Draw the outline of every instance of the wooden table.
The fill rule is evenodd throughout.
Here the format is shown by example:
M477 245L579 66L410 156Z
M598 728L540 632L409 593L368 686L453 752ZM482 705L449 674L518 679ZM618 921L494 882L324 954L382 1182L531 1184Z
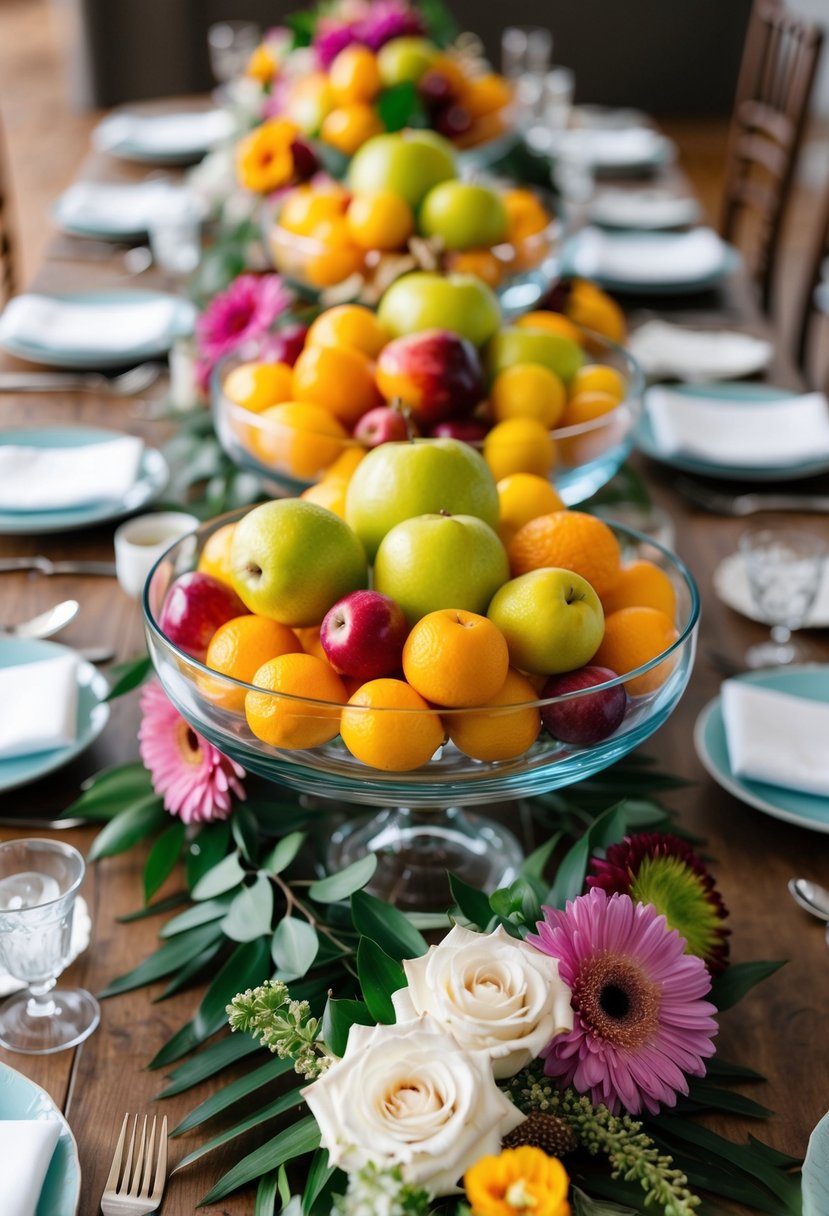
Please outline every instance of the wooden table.
M735 549L743 523L696 512L674 492L672 472L639 462L655 500L668 509L676 523L676 546L699 582L703 607L696 667L681 705L645 748L665 770L690 778L694 784L667 799L679 811L683 827L701 835L731 916L732 955L736 962L762 958L789 959L788 965L722 1018L718 1046L726 1058L758 1068L769 1084L751 1088L751 1095L778 1112L767 1124L722 1117L716 1125L735 1139L753 1132L788 1153L803 1154L811 1128L829 1106L829 1082L823 1067L825 1018L829 1003L829 965L822 927L792 904L785 887L792 875L827 881L827 837L767 817L730 797L706 776L695 756L691 733L699 711L717 692L722 677L707 660L710 649L738 657L768 632L725 607L713 593L712 574L718 562ZM148 1111L164 1081L145 1067L160 1046L192 1015L194 993L183 993L162 1004L150 1003L155 991L143 990L104 1002L100 1029L80 1048L48 1057L0 1056L48 1090L67 1115L79 1145L83 1173L82 1214L96 1213L121 1119L126 1110ZM156 948L157 919L121 926L116 919L142 905L142 856L139 850L91 866L84 889L93 920L92 946L66 974L67 980L96 991ZM81 613L60 639L71 645L112 644L120 660L137 656L143 649L140 609L110 579L1 574L0 621L12 624L70 595L81 600ZM0 797L0 822L15 816L48 819L76 797L81 779L105 766L136 757L137 697L116 701L107 730L85 755L53 776ZM133 401L79 395L1 397L1 425L77 423L104 424L158 441L163 430ZM34 286L48 291L123 285L121 261L84 262L82 245L56 236ZM0 537L0 555L45 553L52 558L112 558L112 526L79 533L29 538ZM185 1216L240 1153L239 1142L169 1180L164 1216ZM745 282L738 278L719 294L677 302L677 308L711 321L724 314L763 330ZM143 171L94 155L83 169L84 177L138 179ZM172 1124L227 1079L223 1078L163 1103ZM253 1194L244 1192L204 1211L242 1216L253 1212ZM204 1138L197 1133L170 1142L172 1166ZM86 853L95 832L82 826L59 833ZM798 521L829 538L829 520L806 516ZM782 358L772 374L776 382L798 383ZM810 634L816 657L829 658L825 635ZM0 839L32 834L32 829L2 827ZM150 273L129 281L139 288L156 286ZM79 260L64 260L75 244ZM21 366L4 357L0 367Z

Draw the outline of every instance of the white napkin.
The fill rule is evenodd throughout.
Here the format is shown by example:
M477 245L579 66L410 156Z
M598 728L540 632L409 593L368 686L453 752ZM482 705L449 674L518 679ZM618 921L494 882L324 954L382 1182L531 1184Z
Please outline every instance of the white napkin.
M214 109L205 111L159 115L118 114L105 119L94 132L93 139L96 147L103 151L127 144L140 153L148 155L192 155L207 152L232 134L233 118L226 110Z
M817 392L765 402L737 402L733 400L695 397L661 386L654 386L647 391L645 401L657 448L666 455L682 452L715 463L738 467L771 467L829 457L829 405L825 396Z
M647 375L671 377L690 382L698 382L747 376L765 368L771 360L773 349L771 343L748 334L728 331L694 331L659 319L645 323L630 336L627 346Z
M0 706L6 707L0 717L0 760L39 753L70 745L75 741L77 729L78 665L77 655L69 654L0 669Z
M59 223L68 227L87 227L114 235L147 232L153 223L169 214L171 209L186 203L195 209L202 210L196 196L186 189L165 181L149 181L138 183L111 183L83 181L73 184L58 200L55 211Z
M647 163L659 157L666 142L665 137L650 127L605 128L571 127L553 134L552 152L554 156L571 155L582 158L595 166L624 168L626 166Z
M61 510L98 502L120 502L136 482L144 449L143 441L135 437L124 435L95 444L58 448L41 448L12 444L0 445L0 510L15 511Z
M722 709L730 766L735 775L802 792L829 797L829 704L759 687L740 680L728 680L721 685Z
M604 232L592 227L583 230L577 237L571 257L571 270L581 277L613 280L635 284L655 284L669 286L674 283L696 282L718 272L722 268L726 246L712 229L701 227L688 232L665 234L622 235Z
M126 353L148 346L161 349L171 341L176 329L177 303L172 297L157 296L114 303L64 299L34 294L24 294L13 298L0 315L0 342L22 342L58 352L76 353L91 352L111 354Z
M0 1120L0 1210L4 1216L34 1216L47 1171L61 1131L61 1124L55 1119Z
M658 188L622 189L609 187L599 191L589 206L590 217L594 222L616 227L638 229L656 229L678 227L695 223L699 217L700 211L698 203L691 197L674 195Z

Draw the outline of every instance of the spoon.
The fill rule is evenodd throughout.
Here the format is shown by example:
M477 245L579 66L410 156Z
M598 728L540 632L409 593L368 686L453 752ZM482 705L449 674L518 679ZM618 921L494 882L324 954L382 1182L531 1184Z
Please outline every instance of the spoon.
M57 604L50 609L30 619L9 627L1 632L8 636L30 639L42 639L50 637L66 627L79 611L79 603L75 600L66 600Z
M812 915L824 921L829 921L829 890L818 884L802 878L796 878L789 881L788 886L789 892L796 903Z

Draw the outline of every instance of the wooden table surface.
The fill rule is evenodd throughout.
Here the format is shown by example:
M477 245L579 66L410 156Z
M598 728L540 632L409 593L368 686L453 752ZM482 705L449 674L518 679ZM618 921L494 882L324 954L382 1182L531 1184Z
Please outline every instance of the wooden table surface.
M823 1038L829 999L829 964L822 926L791 903L785 886L792 875L829 882L828 837L768 817L732 798L707 777L696 758L692 736L697 714L717 692L722 678L707 657L712 649L739 658L747 647L768 633L723 605L713 592L712 575L719 561L734 550L744 523L696 512L674 491L672 472L639 460L654 499L669 511L676 526L676 547L698 581L703 605L697 662L686 694L671 718L644 747L666 770L691 779L693 785L667 797L685 828L706 838L705 850L731 914L733 960L788 959L788 964L721 1019L718 1049L727 1058L756 1068L769 1083L751 1087L751 1095L777 1112L765 1124L724 1116L715 1125L734 1139L752 1132L788 1153L803 1154L810 1130L829 1106L829 1090ZM0 1052L0 1057L45 1088L64 1111L78 1142L83 1174L80 1216L96 1213L123 1112L164 1110L174 1124L201 1099L226 1083L227 1075L152 1107L164 1078L145 1067L157 1050L191 1015L195 999L191 991L154 1005L150 988L103 1002L101 1028L77 1049L42 1058ZM0 624L13 624L70 595L81 602L81 613L59 639L69 645L111 645L121 660L143 653L141 611L110 578L0 574ZM66 980L98 992L114 976L136 965L157 946L157 918L122 926L116 919L141 907L143 852L137 851L92 865L83 887L93 921L92 945L66 973ZM51 829L7 826L11 817L46 821L76 798L81 780L104 766L136 758L137 697L133 694L114 703L110 722L101 737L82 757L50 777L0 796L0 838L52 834ZM154 443L163 438L163 426L147 419L145 407L131 399L59 394L0 396L0 426L88 423L133 432ZM46 290L159 286L152 273L125 279L121 259L84 260L83 243L57 235L33 286ZM657 314L688 315L710 323L722 319L764 333L747 285L739 276L719 292L678 301L642 301ZM35 537L0 537L0 556L44 553L52 558L112 558L112 525L77 533ZM241 1155L238 1141L170 1179L163 1207L165 1216L189 1215L215 1180ZM94 154L83 168L82 177L137 180L148 172ZM253 1194L247 1191L201 1211L246 1216L253 1212ZM171 1167L206 1136L195 1132L171 1142ZM60 835L86 853L94 835L93 827L62 829ZM827 634L804 633L815 659L829 660ZM798 384L782 356L769 374L776 383ZM828 518L787 517L829 538ZM24 366L3 356L3 369Z

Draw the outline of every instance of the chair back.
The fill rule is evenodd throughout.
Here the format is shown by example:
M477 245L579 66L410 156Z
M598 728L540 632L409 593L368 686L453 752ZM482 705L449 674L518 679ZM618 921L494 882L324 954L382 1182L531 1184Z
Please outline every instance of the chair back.
M18 280L16 250L14 239L14 227L11 212L10 183L7 150L4 131L0 121L0 306L4 305L15 293L18 287Z
M814 365L821 353L815 338L820 329L829 330L829 183L827 183L824 199L817 222L800 298L796 307L794 333L796 362L806 379L814 383L827 373L826 365L810 374L810 355ZM825 386L829 393L829 380Z

